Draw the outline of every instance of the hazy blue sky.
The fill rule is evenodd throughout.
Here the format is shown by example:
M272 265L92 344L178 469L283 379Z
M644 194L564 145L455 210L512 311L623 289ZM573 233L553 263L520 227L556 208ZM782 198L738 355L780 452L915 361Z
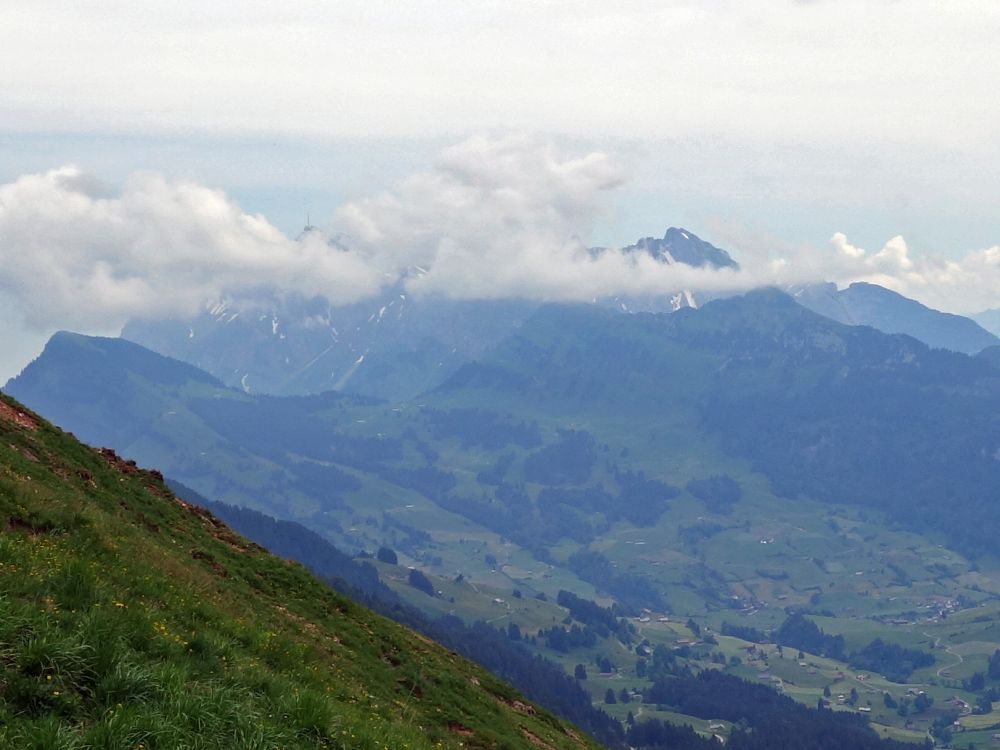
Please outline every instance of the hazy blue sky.
M539 242L536 255L512 258L527 269L561 230L572 229L592 244L617 245L680 224L729 249L747 265L773 263L774 279L876 279L938 307L966 312L1000 304L1000 143L1000 70L994 49L1000 34L1000 5L994 2L844 1L657 2L410 2L54 2L0 6L0 107L0 380L14 373L56 327L112 332L126 315L167 310L165 299L223 292L248 280L231 267L247 263L240 242L294 251L250 217L259 214L284 235L295 237L309 211L314 224L379 227L368 235L370 258L403 262L378 244L406 241L400 217L420 226L421 242L471 243L474 226L454 234L455 207L417 197L419 190L453 189L464 180L484 180L538 199L540 184L570 203L551 223L510 203L479 205L470 213L486 227L518 224L520 242ZM502 139L526 133L534 146L463 148L457 172L440 153L476 134ZM566 285L588 289L585 275L557 274L543 293L567 297ZM340 278L365 288L364 270L329 267L332 289ZM530 159L548 153L541 142L558 150L546 169L533 171ZM574 165L589 154L608 161L598 172ZM58 265L65 276L49 288L36 279ZM135 188L135 174L153 172L165 180ZM222 204L205 192L175 186L196 185L225 192ZM206 204L227 217L226 222L206 223ZM510 259L511 248L496 245L483 254ZM201 240L196 264L186 246ZM306 274L288 273L288 284L299 285ZM501 165L513 159L523 169L515 174ZM72 164L76 171L37 178Z

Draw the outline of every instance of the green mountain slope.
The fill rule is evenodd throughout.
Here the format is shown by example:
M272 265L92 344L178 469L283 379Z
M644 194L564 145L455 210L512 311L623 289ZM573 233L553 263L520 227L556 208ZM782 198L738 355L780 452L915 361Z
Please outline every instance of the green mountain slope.
M298 566L273 557L240 537L204 511L175 499L157 473L141 470L112 453L89 448L0 395L0 745L7 747L279 748L592 747L577 731L523 701L511 688L444 649L337 596Z
M778 291L766 290L666 316L610 316L579 307L546 308L485 361L464 366L440 389L457 403L505 400L575 415L575 419L602 417L612 411L631 416L635 431L685 428L693 440L714 436L731 456L750 461L754 470L765 475L779 494L886 511L911 530L942 530L954 543L977 554L993 552L998 525L995 512L996 490L1000 483L1000 378L985 360L929 347L909 337L839 324L806 310Z

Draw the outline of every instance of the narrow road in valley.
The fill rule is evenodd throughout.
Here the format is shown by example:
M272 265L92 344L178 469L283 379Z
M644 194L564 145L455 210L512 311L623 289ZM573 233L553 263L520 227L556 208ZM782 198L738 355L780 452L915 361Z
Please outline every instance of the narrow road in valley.
M962 655L953 650L953 646L947 645L944 650L949 654L958 660L939 668L936 673L936 677L942 677L945 672L964 663L964 659ZM933 640L933 647L936 651L940 647L941 637L935 637L924 631L922 634L926 637Z
M964 662L964 658L959 654L953 650L954 649L950 645L945 648L945 652L957 658L958 660L937 670L936 674L938 677L942 677L942 673L960 665Z

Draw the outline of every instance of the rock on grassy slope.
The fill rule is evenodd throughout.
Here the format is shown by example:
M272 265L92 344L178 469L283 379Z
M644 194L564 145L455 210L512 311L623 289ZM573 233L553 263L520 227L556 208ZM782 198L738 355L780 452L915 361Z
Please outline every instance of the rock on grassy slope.
M595 747L577 730L523 700L512 688L441 647L338 596L297 565L278 559L237 535L210 514L173 497L156 472L145 471L109 452L89 448L0 394L0 746L59 748L282 748Z

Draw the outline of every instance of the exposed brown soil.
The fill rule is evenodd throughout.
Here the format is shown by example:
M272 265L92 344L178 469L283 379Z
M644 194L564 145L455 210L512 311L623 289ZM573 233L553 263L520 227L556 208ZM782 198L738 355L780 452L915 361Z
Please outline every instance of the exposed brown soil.
M23 447L19 448L14 447L18 452L28 460L34 463L39 463L39 459L36 454L27 448Z
M131 475L138 473L139 470L135 461L122 459L113 449L105 447L100 449L99 453L104 460L114 469L122 474Z
M31 431L35 431L39 428L39 424L37 420L28 414L15 408L1 399L0 401L0 419L12 422L20 427Z
M191 557L194 559L206 562L219 576L224 578L228 577L228 573L223 566L216 561L212 555L203 551L196 549L191 549Z
M471 729L456 721L450 721L448 724L448 730L451 732L464 737L471 737L474 733Z
M542 748L545 750L557 750L552 745L546 742L539 737L528 730L522 727L521 730L522 733L528 741L528 742L537 747Z
M529 715L535 715L536 711L534 707L519 700L513 700L498 696L495 696L496 700L501 703L522 714Z
M33 537L51 531L51 527L39 526L34 525L24 519L13 517L7 519L6 526L9 531L21 531L26 532Z

